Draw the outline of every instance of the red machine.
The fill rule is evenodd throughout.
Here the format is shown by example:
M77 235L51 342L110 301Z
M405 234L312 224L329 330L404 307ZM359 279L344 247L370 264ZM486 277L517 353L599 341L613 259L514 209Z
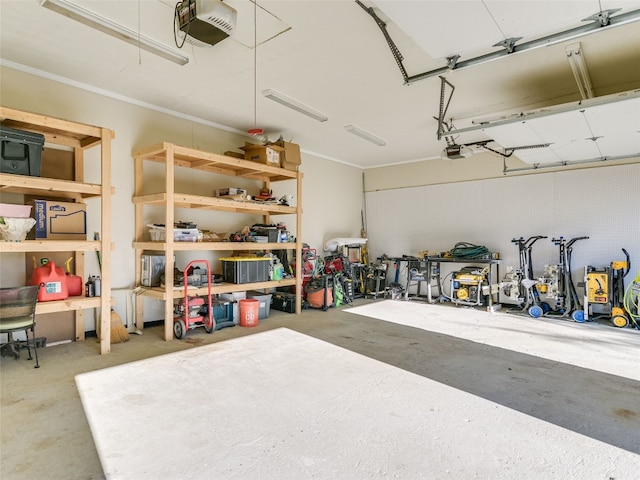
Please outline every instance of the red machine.
M174 308L174 321L173 328L175 337L181 339L185 337L188 331L199 327L203 327L207 333L212 333L215 329L215 325L211 297L211 271L208 261L204 260L194 260L189 263L184 271L184 296ZM206 304L204 298L195 296L191 298L188 294L188 274L193 264L203 263L206 267L207 275L207 291Z
M310 248L308 244L303 244L302 252L302 263L301 267L302 275L302 293L301 291L302 298L306 298L306 286L309 282L313 276L314 266L317 259L317 250ZM291 264L292 271L295 271L297 259L294 258L294 260Z

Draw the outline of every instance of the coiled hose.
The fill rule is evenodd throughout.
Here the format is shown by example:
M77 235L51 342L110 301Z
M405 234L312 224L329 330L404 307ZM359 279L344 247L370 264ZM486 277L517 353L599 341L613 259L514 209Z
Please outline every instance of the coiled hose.
M463 258L475 259L480 258L486 258L490 253L488 249L484 246L477 245L466 242L458 242L450 251L452 257Z
M632 322L636 328L640 329L640 271L634 280L627 287L624 294L623 304L626 311L629 315Z

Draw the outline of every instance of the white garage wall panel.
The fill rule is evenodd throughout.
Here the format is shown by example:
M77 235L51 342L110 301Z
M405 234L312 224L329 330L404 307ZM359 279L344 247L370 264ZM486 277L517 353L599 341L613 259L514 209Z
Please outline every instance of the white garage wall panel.
M572 263L574 278L580 279L585 265L606 266L614 260L625 259L621 249L625 248L631 256L632 270L628 280L640 270L640 164L627 165L576 170L438 185L370 192L366 193L367 226L371 259L386 254L391 257L416 254L420 251L440 252L449 250L458 242L467 242L485 246L501 255L501 277L507 266L518 266L518 249L511 239L544 234L550 238L540 240L534 245L532 255L535 273L542 273L544 265L558 262L559 250L550 239L562 236L568 239L589 235L589 239L576 242L573 247Z

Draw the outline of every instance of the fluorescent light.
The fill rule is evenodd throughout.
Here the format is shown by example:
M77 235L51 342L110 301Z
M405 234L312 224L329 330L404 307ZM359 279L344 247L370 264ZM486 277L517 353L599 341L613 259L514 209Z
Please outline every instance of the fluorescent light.
M386 144L385 140L384 140L365 130L361 128L354 125L345 125L344 128L349 132L361 138L379 146L385 146Z
M123 26L117 24L109 20L79 6L64 0L41 0L42 6L86 25L107 34L180 65L184 65L189 62L189 58L178 53L172 50L160 43L153 40Z
M589 74L584 57L581 53L581 46L579 42L567 46L565 51L571 68L581 94L582 99L593 98L594 96Z
M277 91L270 89L262 91L263 96L305 115L306 115L320 122L324 122L328 120L328 117L320 112L295 100L288 97Z

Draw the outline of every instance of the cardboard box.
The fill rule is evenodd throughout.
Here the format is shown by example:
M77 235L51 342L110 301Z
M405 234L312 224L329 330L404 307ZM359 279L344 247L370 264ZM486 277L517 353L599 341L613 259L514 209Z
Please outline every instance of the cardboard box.
M301 165L301 159L300 146L294 143L279 141L274 144L284 149L284 151L281 157L281 161L285 161L291 164L296 165Z
M280 167L281 158L281 154L285 149L276 145L258 145L246 143L244 147L239 147L245 151L245 160L248 160L276 167Z
M87 240L86 227L86 204L43 200L33 200L31 203L33 206L34 217L36 221L35 227L30 234L36 239L79 240Z
M243 159L245 158L245 155L243 153L231 151L226 151L222 154L225 156L232 157L232 158Z

